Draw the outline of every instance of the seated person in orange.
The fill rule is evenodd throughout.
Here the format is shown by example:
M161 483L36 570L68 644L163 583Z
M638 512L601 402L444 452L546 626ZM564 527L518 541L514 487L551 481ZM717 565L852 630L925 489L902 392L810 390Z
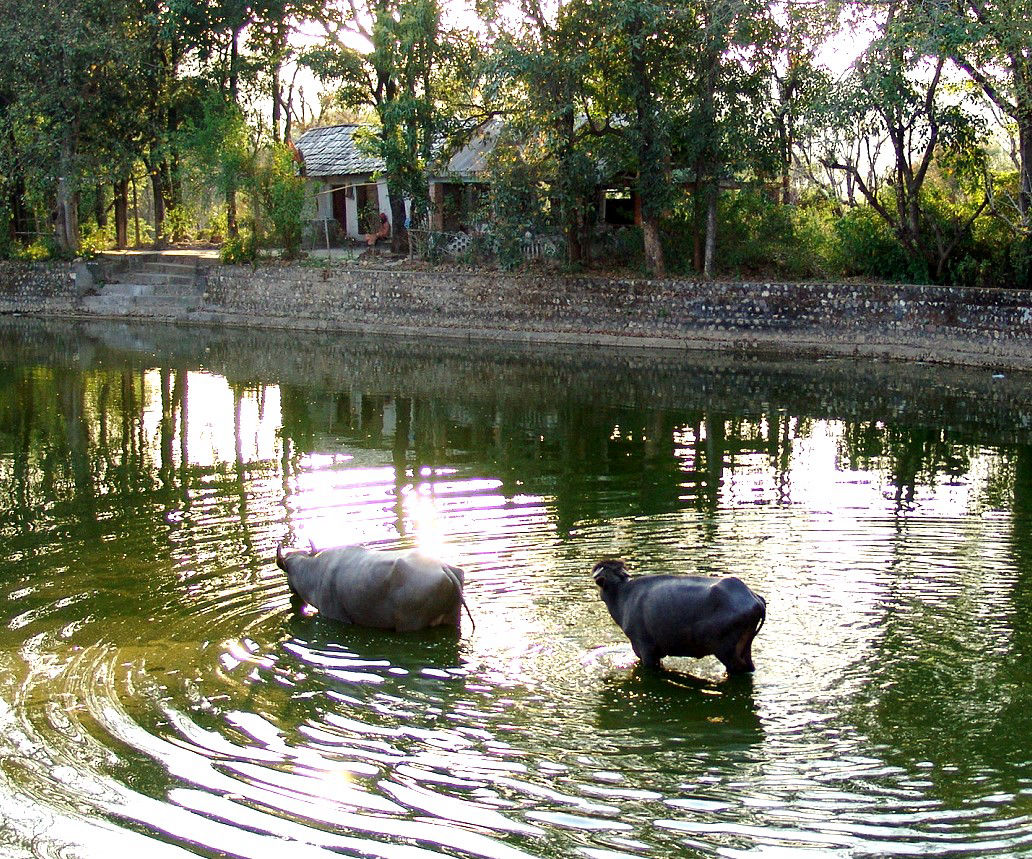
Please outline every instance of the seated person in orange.
M378 229L372 233L366 234L365 239L367 245L371 247L375 245L378 240L390 237L390 225L388 217L385 213L380 213L380 223Z

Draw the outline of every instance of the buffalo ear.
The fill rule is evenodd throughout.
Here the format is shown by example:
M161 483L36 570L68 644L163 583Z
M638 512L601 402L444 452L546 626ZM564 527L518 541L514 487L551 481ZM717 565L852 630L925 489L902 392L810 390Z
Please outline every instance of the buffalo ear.
M606 580L615 581L622 581L630 578L623 561L614 559L606 559L597 563L592 571L594 581L601 588Z

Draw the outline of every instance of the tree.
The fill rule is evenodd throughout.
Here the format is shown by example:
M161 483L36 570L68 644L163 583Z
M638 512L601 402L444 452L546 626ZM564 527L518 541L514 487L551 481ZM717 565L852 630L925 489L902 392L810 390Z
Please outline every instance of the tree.
M123 105L125 92L135 79L136 57L132 26L136 11L131 0L91 0L68 7L17 0L10 0L5 25L0 31L0 74L16 97L8 109L8 120L21 138L20 151L27 181L37 185L41 196L48 200L56 245L65 254L75 254L80 244L78 197L86 163L103 149L113 113Z
M598 81L594 53L600 35L590 15L590 4L577 0L560 4L551 17L540 0L525 0L520 6L523 18L511 32L502 33L494 43L486 74L496 111L504 117L505 131L495 149L498 171L513 178L515 162L523 162L524 169L537 176L542 194L537 203L539 219L548 216L565 233L567 261L574 265L590 259L590 230L599 177L597 145L603 138L607 125L606 107L596 88ZM493 177L497 197L500 193L501 175Z
M266 149L257 171L257 183L262 204L269 219L272 223L276 238L282 247L286 258L296 257L300 249L302 217L306 198L305 180L299 175L293 152L288 146L274 140Z
M303 59L324 82L336 84L339 104L351 108L367 105L375 110L380 124L364 138L367 149L382 159L392 210L392 251L402 251L407 241L405 225L405 199L409 200L416 216L427 207L426 169L452 120L455 92L462 89L463 71L474 67L475 42L467 32L445 29L438 0L369 0L364 6L355 2L327 8L323 21L326 38L324 45L306 52Z
M792 203L796 195L792 186L792 168L801 157L805 169L812 165L807 159L809 147L819 130L816 126L820 106L830 86L830 75L819 65L818 54L820 49L834 31L836 25L834 12L825 6L786 4L779 12L776 27L770 30L767 44L757 47L770 53L769 64L773 86L772 117L776 135L780 177L781 203Z
M938 19L943 53L968 75L981 91L1013 124L1017 139L1017 161L1018 179L1017 194L1009 213L996 206L996 214L1009 222L1024 244L1024 274L1027 282L1032 284L1032 8L1026 0L955 0L955 5L947 9Z
M705 220L705 248L698 251L696 263L708 278L713 276L716 251L716 211L720 184L744 171L769 170L772 137L767 84L770 78L768 54L758 48L761 39L769 39L765 8L752 0L611 0L590 6L591 21L607 35L596 51L600 71L595 73L610 104L607 133L623 141L627 164L633 169L639 202L647 268L656 277L666 271L659 225L681 192L674 180L674 167L694 184L697 207L696 224Z
M967 160L969 172L982 170L984 125L959 103L945 100L941 91L946 58L927 54L928 42L920 36L921 20L900 4L890 4L879 35L872 43L847 85L841 106L841 117L865 116L868 135L885 135L891 146L891 162L882 187L874 164L869 182L858 165L829 158L830 167L849 172L867 203L888 223L911 258L924 264L928 276L940 282L944 277L950 257L979 214L988 206L988 195L971 213L964 213L948 223L928 216L923 194L930 171L939 153L948 153L955 162Z

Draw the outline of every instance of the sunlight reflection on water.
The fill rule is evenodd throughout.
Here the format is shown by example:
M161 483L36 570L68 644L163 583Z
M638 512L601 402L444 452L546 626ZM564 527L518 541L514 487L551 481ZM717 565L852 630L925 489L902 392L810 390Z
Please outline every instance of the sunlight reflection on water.
M50 855L79 843L95 854L122 834L143 853L283 854L405 856L683 856L688 848L709 855L1017 854L1031 850L1032 761L1021 740L1032 727L1032 695L1024 665L1032 654L1032 537L1024 508L1027 447L985 438L954 440L942 428L817 416L743 401L739 412L716 413L697 403L636 406L574 398L569 378L536 399L504 388L419 398L349 380L328 393L311 382L232 384L212 370L122 372L103 365L66 379L5 366L0 379L0 468L5 478L3 548L17 562L0 582L0 801L6 810L0 840L17 855ZM274 557L276 545L307 547L360 541L390 548L417 544L463 566L476 626L399 636L344 627L293 609ZM738 574L767 599L768 618L755 646L756 676L726 680L716 659L670 659L666 674L645 673L594 593L590 565L607 554L624 557L635 572Z

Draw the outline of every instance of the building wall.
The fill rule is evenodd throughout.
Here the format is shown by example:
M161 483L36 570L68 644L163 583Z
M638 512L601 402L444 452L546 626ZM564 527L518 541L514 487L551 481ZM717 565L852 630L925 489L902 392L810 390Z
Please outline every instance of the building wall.
M332 176L311 180L312 192L316 197L317 202L315 218L319 220L331 219L334 217L332 201L333 189L345 186L376 185L379 204L379 211L384 212L391 218L390 202L386 181L380 180L374 183L364 176ZM357 194L353 194L345 200L347 224L347 234L350 238L358 240L363 238L364 230L360 226Z

